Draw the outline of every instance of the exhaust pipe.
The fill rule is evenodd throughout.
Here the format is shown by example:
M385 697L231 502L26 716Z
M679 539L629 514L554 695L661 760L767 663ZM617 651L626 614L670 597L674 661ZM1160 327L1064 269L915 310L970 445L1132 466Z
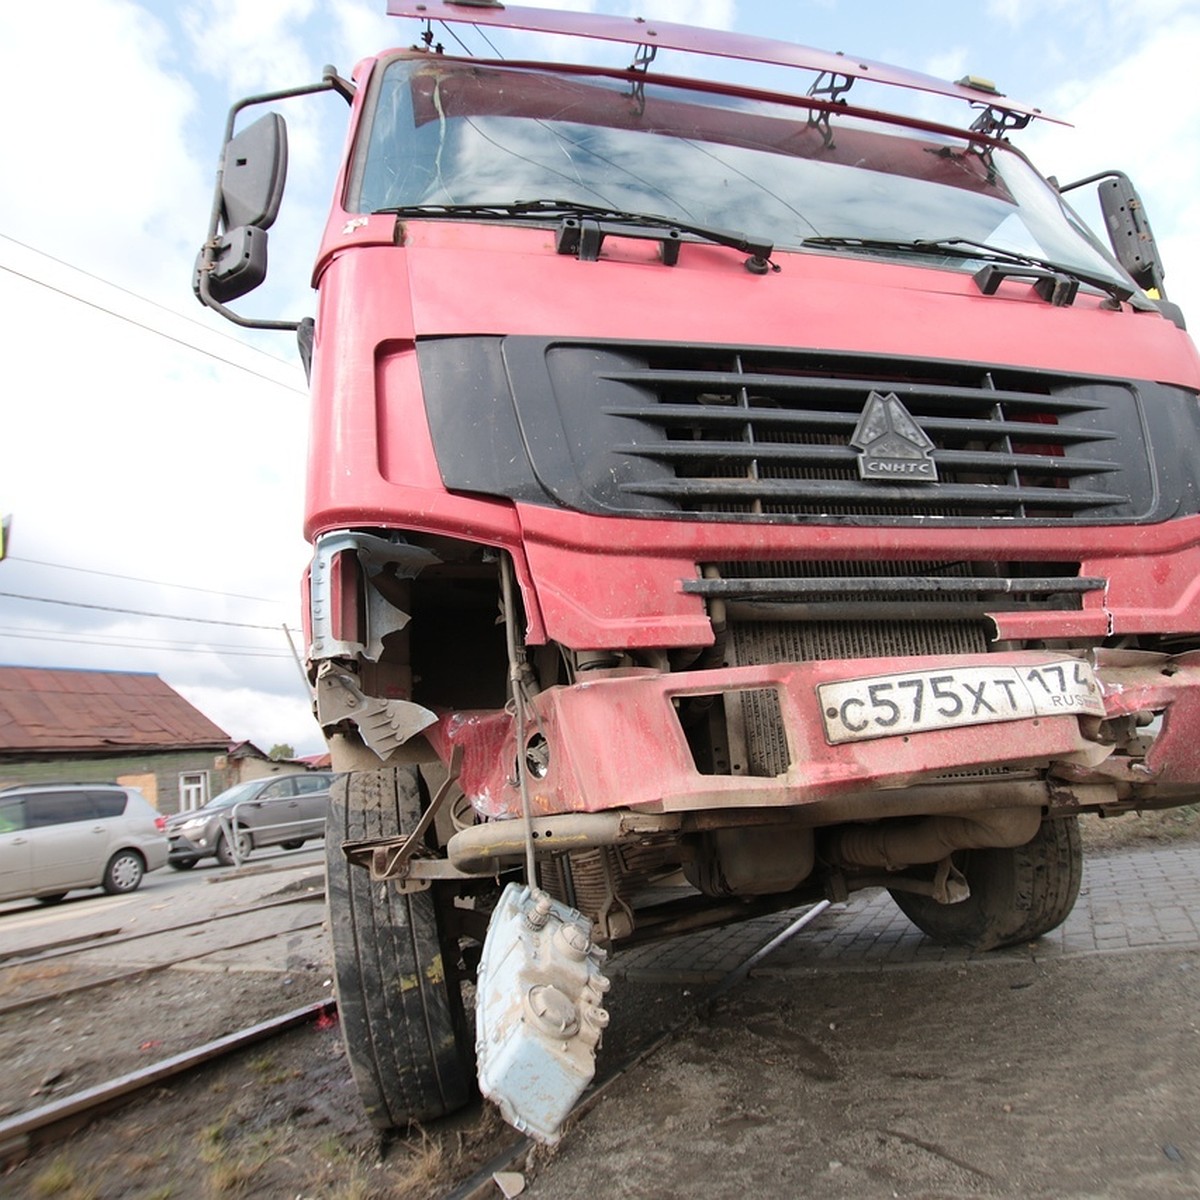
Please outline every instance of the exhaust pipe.
M1035 836L1042 819L1041 808L1024 807L978 811L971 813L885 821L878 824L843 827L832 834L824 846L825 857L834 865L861 868L881 868L892 871L916 865L940 862L957 850L1017 847L1026 844Z

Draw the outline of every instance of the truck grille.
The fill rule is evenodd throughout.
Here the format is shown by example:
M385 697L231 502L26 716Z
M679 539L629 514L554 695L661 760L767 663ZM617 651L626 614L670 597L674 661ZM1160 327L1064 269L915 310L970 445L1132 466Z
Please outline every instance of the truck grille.
M745 351L700 353L648 353L644 366L597 370L597 381L622 386L630 399L604 410L642 433L613 448L618 455L644 459L668 468L661 476L628 480L619 486L624 495L664 501L682 511L713 514L883 516L925 515L1057 519L1109 517L1130 512L1130 497L1111 447L1121 436L1111 414L1114 407L1135 403L1128 387L961 364L945 365ZM895 395L932 446L938 482L884 481L860 478L858 450L850 443L870 394Z
M1089 525L1161 522L1200 511L1200 461L1186 449L1200 439L1200 408L1195 391L1172 384L989 364L826 351L522 336L428 338L417 342L422 385L442 481L449 490L592 514L728 523L856 525Z

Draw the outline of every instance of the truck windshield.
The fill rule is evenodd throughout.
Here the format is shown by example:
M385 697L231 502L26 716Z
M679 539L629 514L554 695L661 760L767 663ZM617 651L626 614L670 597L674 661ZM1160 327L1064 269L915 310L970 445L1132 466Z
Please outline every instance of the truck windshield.
M348 207L360 212L431 207L435 216L453 215L455 206L497 206L490 220L539 219L536 213L499 212L502 205L550 199L742 231L785 248L799 248L809 239L851 239L876 245L842 245L839 252L921 255L944 266L964 268L964 258L904 243L961 239L1052 262L1125 285L1129 281L1047 183L1016 152L873 120L835 115L824 128L800 108L673 87L424 58L391 60L375 90L366 146L358 161Z

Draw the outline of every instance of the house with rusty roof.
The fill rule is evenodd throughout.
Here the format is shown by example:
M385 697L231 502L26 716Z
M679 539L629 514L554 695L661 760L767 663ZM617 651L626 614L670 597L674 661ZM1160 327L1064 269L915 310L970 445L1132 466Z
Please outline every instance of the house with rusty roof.
M164 814L197 807L232 783L281 770L304 769L297 764L275 764L250 742L232 742L228 734L154 674L114 671L0 666L0 787L27 782L114 782L137 787Z

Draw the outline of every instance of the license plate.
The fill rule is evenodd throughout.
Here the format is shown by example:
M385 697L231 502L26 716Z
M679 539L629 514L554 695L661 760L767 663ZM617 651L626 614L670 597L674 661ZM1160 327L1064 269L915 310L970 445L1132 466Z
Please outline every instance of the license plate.
M817 685L827 741L834 744L941 729L1017 720L1031 717L1076 714L1105 715L1103 700L1090 665L1075 659L1029 666L964 667L899 673Z

